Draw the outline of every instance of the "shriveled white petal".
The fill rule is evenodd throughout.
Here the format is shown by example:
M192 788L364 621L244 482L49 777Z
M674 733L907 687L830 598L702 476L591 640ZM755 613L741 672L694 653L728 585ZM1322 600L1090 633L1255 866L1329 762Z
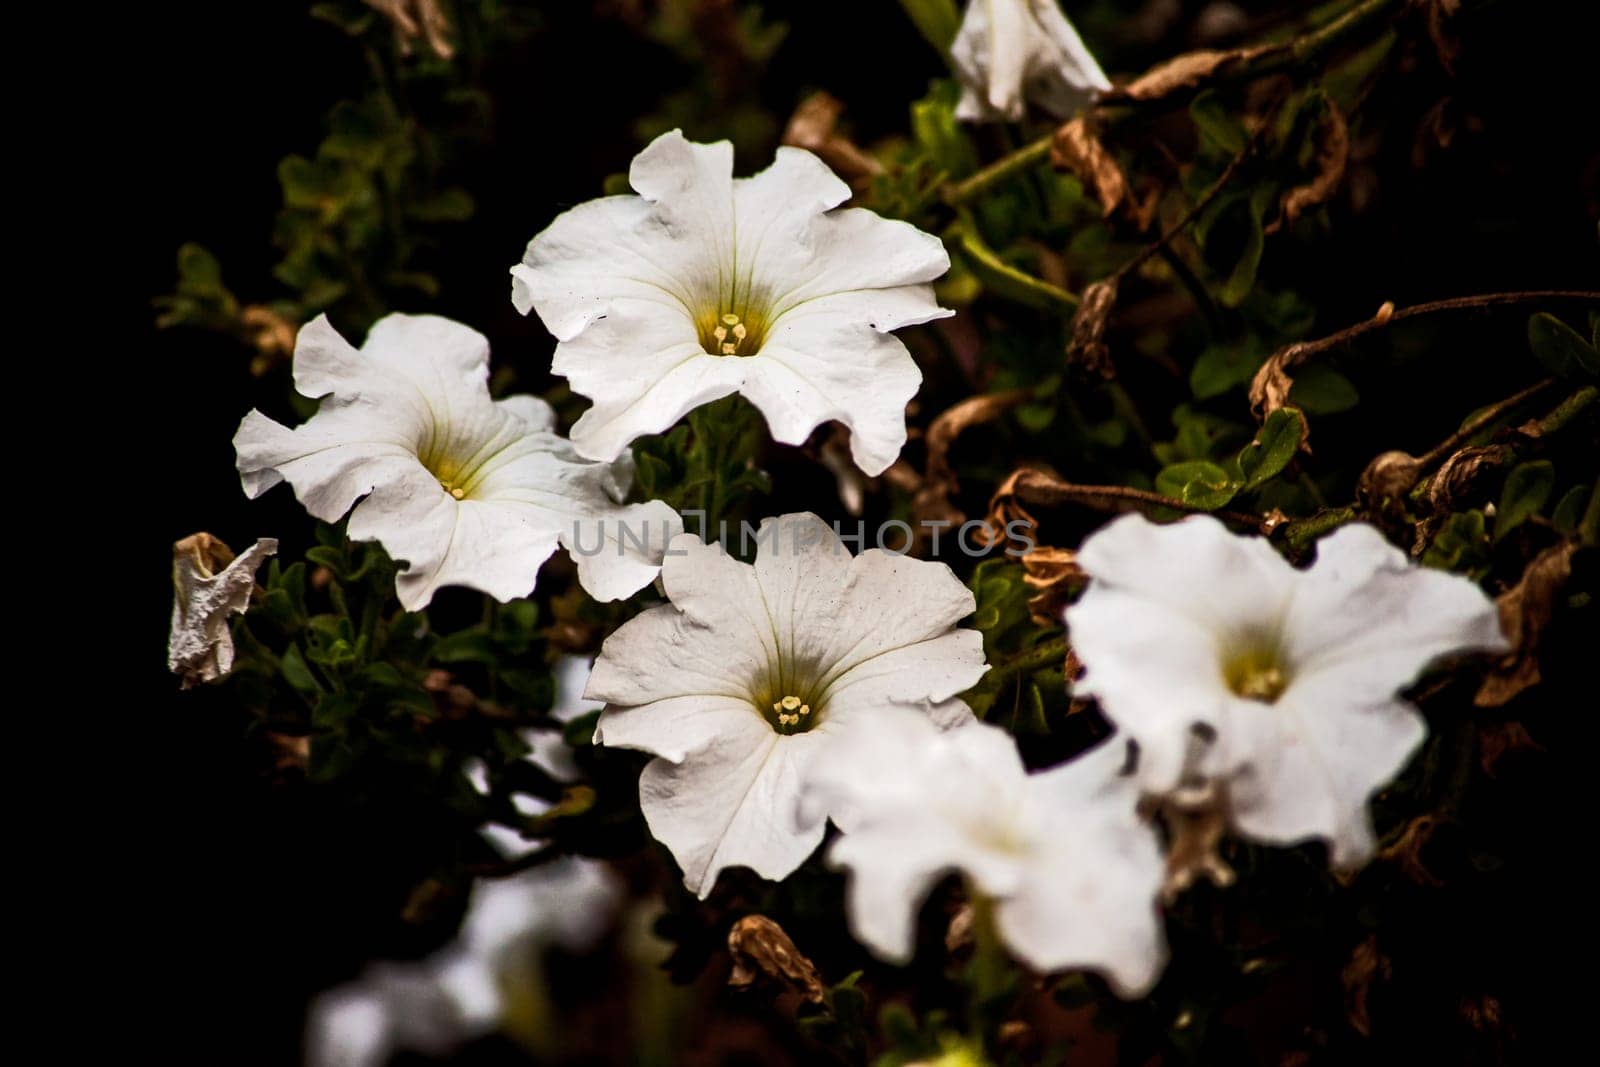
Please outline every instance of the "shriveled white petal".
M751 708L743 725L729 726L679 764L660 758L647 766L640 779L640 803L652 834L670 849L682 870L686 886L703 899L709 895L722 868L745 866L766 879L784 879L814 851L824 835L824 819L804 819L797 803L801 782L824 739L817 731L780 736Z
M1505 651L1509 646L1503 634L1496 605L1475 583L1459 576L1413 565L1372 526L1353 524L1342 527L1317 543L1317 559L1298 584L1284 627L1287 656L1300 672L1336 671L1349 697L1382 702L1415 680L1428 665L1441 656L1478 651Z
M179 675L184 688L223 677L232 669L235 654L228 617L245 612L256 583L254 575L267 558L276 554L278 541L270 538L261 539L214 574L214 549L199 540L213 541L207 533L182 540L174 546L174 604L169 635L168 670Z
M957 118L970 121L1021 120L1027 102L1031 102L1060 118L1069 118L1091 102L1096 93L1110 88L1110 82L1054 0L970 0L950 53L963 90L956 112Z

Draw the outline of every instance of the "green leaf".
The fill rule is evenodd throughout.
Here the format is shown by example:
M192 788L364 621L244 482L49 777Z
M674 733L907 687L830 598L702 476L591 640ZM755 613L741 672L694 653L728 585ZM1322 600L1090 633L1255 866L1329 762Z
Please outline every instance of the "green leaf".
M1562 496L1552 514L1552 524L1560 533L1570 536L1576 532L1580 523L1591 492L1590 487L1580 485L1572 488Z
M1186 504L1206 510L1214 510L1227 504L1242 487L1242 483L1221 466L1208 460L1192 460L1166 466L1155 478L1156 491L1179 500Z
M1484 512L1474 509L1451 514L1422 557L1422 562L1428 566L1451 571L1468 571L1486 565L1489 555Z
M1214 148L1221 154L1233 156L1243 151L1248 141L1248 134L1223 103L1218 93L1209 89L1195 98L1190 104L1190 115L1200 133L1203 144Z
M1303 424L1301 414L1294 408L1284 407L1273 411L1263 423L1254 440L1239 453L1238 463L1245 480L1244 489L1254 489L1281 472L1293 459L1301 444Z
M475 213L475 202L467 191L459 187L453 187L444 190L427 199L412 203L408 208L408 212L412 217L424 222L465 221Z
M1195 399L1207 399L1224 394L1249 382L1262 362L1263 354L1259 342L1252 338L1241 344L1211 344L1203 351L1191 370L1189 381Z
M181 290L189 294L200 296L220 295L224 292L220 264L214 255L197 243L190 242L181 246L178 251L177 258Z
M960 19L954 0L900 0L900 4L923 38L936 50L942 54L947 54L960 25Z
M1223 286L1220 296L1223 303L1230 308L1238 308L1249 295L1254 286L1265 247L1264 215L1276 198L1276 190L1271 184L1256 187L1250 195L1244 247L1227 282Z
M1348 410L1359 403L1359 393L1349 379L1337 371L1320 364L1311 363L1297 369L1289 395L1290 402L1308 413L1316 415L1334 414Z
M1496 512L1494 524L1494 540L1498 542L1508 533L1541 511L1551 494L1554 484L1553 464L1548 459L1519 464L1508 474Z
M321 687L304 658L298 645L291 644L280 659L280 670L286 682L297 691L308 694L321 692Z
M479 629L470 629L442 637L433 648L431 659L439 663L455 663L474 662L492 665L496 664L499 657L494 643L490 636Z
M1592 376L1600 375L1600 354L1580 334L1551 314L1542 312L1531 316L1528 325L1528 340L1533 353L1545 367L1558 377L1570 377L1580 373Z

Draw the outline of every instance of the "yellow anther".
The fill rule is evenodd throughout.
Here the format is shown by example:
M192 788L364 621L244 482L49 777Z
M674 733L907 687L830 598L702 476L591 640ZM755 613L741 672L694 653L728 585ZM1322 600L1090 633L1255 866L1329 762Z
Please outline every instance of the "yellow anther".
M725 341L728 334L727 328L719 325L713 330L713 336L717 342L721 342Z
M733 325L732 332L734 337L739 341L744 340L747 335L747 328L741 323Z
M460 500L464 498L465 494L464 490L460 488L451 488L449 491L451 496L456 500Z

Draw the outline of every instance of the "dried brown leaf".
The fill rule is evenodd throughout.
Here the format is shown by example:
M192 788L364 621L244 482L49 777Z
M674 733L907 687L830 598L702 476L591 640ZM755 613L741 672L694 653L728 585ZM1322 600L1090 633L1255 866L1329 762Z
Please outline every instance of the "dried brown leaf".
M454 54L454 47L448 36L450 29L449 22L438 0L363 0L367 5L380 13L392 23L401 54L410 55L413 41L423 40L438 58L449 60Z
M1444 27L1445 22L1459 12L1461 0L1414 0L1415 4L1423 9L1429 36L1434 46L1441 65L1447 73L1454 74L1453 65L1459 53L1459 42L1447 34Z
M1539 645L1571 574L1572 559L1580 542L1568 540L1546 549L1529 562L1517 584L1496 599L1502 628L1513 650L1494 664L1476 694L1474 704L1480 707L1500 707L1542 679L1538 658Z
M1110 315L1115 306L1119 284L1119 278L1114 275L1090 285L1083 291L1081 301L1072 321L1071 337L1067 347L1067 362L1069 366L1083 366L1107 380L1115 377L1115 368L1104 338Z
M924 474L913 498L912 511L920 530L923 522L947 522L956 527L966 521L966 516L952 503L951 498L959 489L959 482L949 460L949 452L957 437L972 426L994 420L1027 399L1029 391L1019 389L971 397L955 405L938 416L929 427L926 434L927 461Z
M1057 169L1070 170L1099 201L1106 217L1111 217L1128 194L1128 185L1120 166L1101 142L1092 124L1090 115L1086 112L1058 128L1053 139L1051 151L1052 163Z
M840 100L825 92L816 92L804 100L793 113L784 131L781 143L802 148L814 153L842 178L853 186L858 186L886 169L881 163L839 132L837 128L844 106Z
M1378 508L1387 500L1403 497L1414 487L1422 470L1422 462L1416 457L1399 450L1381 453L1370 462L1358 480L1357 497L1369 509Z
M1394 864L1409 880L1417 884L1436 888L1444 885L1428 868L1422 859L1421 852L1431 838L1440 821L1435 815L1423 814L1412 819L1406 824L1393 842L1380 850L1378 856L1379 860Z
M1498 776L1501 761L1511 753L1522 751L1542 752L1546 749L1535 740L1519 720L1485 723L1479 733L1479 763L1486 776L1493 778Z
M1047 546L1038 546L1021 556L1025 584L1036 593L1028 600L1031 617L1038 625L1047 627L1060 625L1063 610L1070 595L1088 578L1077 562L1075 551Z
M1369 995L1375 980L1389 978L1392 972L1389 960L1379 952L1376 935L1369 935L1353 952L1341 975L1344 988L1347 1017L1353 1029L1364 1037L1371 1036L1371 1023L1368 1006Z
M738 988L748 987L764 977L814 1003L823 1003L826 989L814 964L798 950L788 935L776 922L762 915L748 915L734 923L728 934L728 948L734 963L728 985Z
M1344 115L1333 101L1327 100L1322 122L1318 125L1315 175L1310 182L1297 186L1285 193L1281 201L1281 215L1268 228L1268 232L1275 232L1284 225L1291 225L1308 209L1327 202L1333 196L1344 176L1348 162L1350 145L1348 128ZM1393 304L1387 304L1388 314L1380 307L1379 321L1385 321L1393 312Z
M1308 345L1302 342L1288 345L1274 352L1257 371L1252 380L1249 390L1249 398L1253 413L1258 420L1263 420L1274 411L1286 405L1293 383L1292 370L1306 358Z
M1158 65L1127 85L1108 95L1107 100L1112 103L1118 97L1144 101L1159 99L1169 94L1195 88L1230 64L1250 61L1273 50L1274 46L1222 50L1199 50L1181 55Z

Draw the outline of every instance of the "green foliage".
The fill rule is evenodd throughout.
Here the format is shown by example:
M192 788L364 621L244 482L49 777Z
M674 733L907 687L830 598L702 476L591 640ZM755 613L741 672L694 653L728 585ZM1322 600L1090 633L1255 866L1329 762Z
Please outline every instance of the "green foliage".
M1564 378L1600 375L1600 353L1576 331L1551 314L1541 312L1532 316L1528 323L1528 340L1533 353L1551 373Z

